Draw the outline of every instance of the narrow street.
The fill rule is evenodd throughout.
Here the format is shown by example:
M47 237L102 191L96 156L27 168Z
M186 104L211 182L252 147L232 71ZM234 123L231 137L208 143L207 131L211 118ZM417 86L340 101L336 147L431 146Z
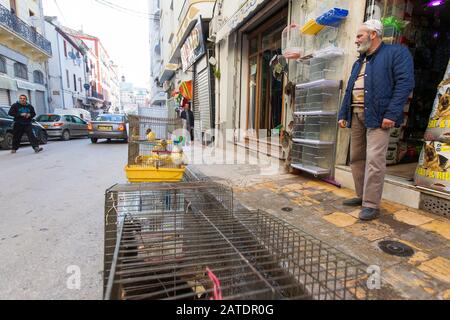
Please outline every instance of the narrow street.
M117 182L125 182L123 168L126 162L127 146L122 143L100 143L94 146L87 138L68 142L50 141L43 153L36 155L30 147L23 147L15 156L4 150L0 150L1 175L0 184L0 214L2 221L0 225L0 255L2 259L0 266L0 299L102 299L103 241L104 191ZM68 266L79 266L81 273L81 290L69 290L66 283L70 275L67 271Z

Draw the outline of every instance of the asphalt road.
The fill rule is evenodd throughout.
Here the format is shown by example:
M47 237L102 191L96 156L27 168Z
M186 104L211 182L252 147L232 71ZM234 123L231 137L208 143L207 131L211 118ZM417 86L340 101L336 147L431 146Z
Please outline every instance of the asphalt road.
M127 156L127 145L122 143L100 143L94 146L87 138L65 142L53 141L46 145L43 153L35 154L31 147L24 147L15 155L0 149L0 299L102 299L104 193L106 189L116 183L125 182L124 168Z

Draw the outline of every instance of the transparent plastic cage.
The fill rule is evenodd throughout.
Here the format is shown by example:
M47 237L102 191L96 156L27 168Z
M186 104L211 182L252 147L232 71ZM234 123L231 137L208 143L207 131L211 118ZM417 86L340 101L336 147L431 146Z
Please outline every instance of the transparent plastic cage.
M326 111L333 112L338 110L339 106L339 93L340 89L339 86L340 82L336 81L317 81L315 86L307 86L297 85L296 89L295 108L295 113L308 112L317 112Z
M302 36L300 30L300 26L296 24L291 24L284 29L282 33L282 53L286 59L291 59L295 60L300 58L302 55Z
M305 140L311 140L320 141L326 143L332 143L336 140L337 130L337 114L317 114L319 115L300 116L296 116L294 120L294 124L293 137L294 141Z
M324 144L294 143L292 150L292 159L293 167L316 175L327 175L331 173L331 169L333 164L334 154L334 144Z

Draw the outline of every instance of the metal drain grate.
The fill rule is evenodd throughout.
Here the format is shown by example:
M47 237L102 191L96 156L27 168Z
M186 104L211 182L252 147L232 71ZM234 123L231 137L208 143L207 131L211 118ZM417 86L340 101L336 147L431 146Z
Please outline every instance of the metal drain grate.
M427 211L431 213L439 215L448 218L450 218L450 201L445 199L425 194L421 194L421 200L420 209Z
M388 254L393 256L404 257L410 257L414 255L414 250L410 247L400 242L392 241L383 241L379 243L379 248L384 252Z

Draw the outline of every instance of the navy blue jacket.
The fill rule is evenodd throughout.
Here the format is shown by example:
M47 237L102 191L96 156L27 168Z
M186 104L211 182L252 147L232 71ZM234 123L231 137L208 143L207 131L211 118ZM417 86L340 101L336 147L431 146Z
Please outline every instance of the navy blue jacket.
M375 53L367 57L365 81L365 124L366 128L380 128L384 119L388 119L396 122L396 127L400 127L403 123L404 119L404 108L410 95L413 90L415 85L414 74L414 65L412 56L407 47L400 45L392 45L382 44ZM346 120L348 128L351 128L352 114L352 95L354 86L366 55L362 55L355 63L353 67L339 115L339 120Z

